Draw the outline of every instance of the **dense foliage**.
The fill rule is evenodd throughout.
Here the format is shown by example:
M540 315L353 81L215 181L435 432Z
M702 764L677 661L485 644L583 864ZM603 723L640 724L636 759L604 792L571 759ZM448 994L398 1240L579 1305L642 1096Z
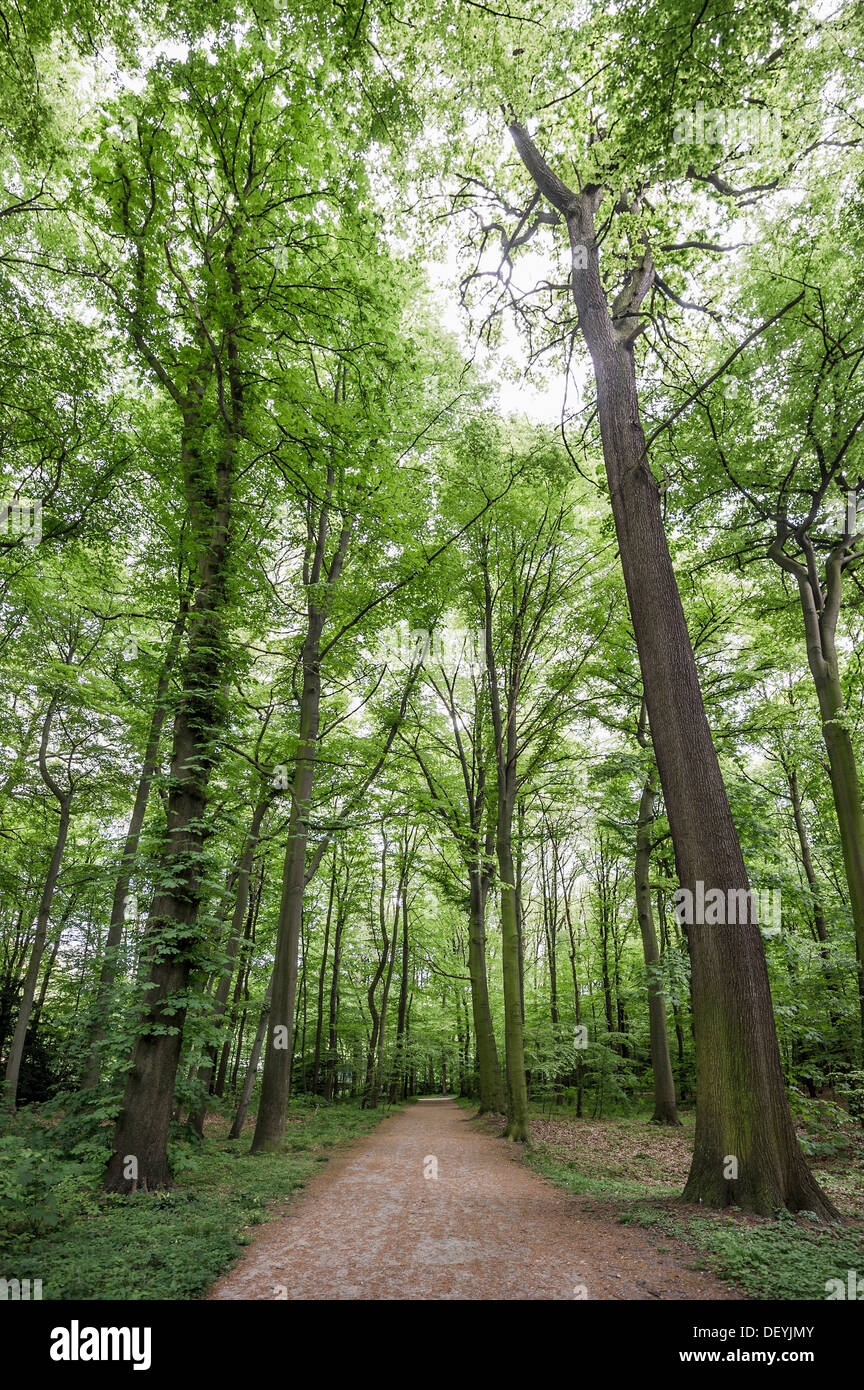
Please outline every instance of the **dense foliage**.
M106 1172L109 1192L167 1187L216 1110L241 1138L248 1111L257 1115L252 1151L283 1149L290 1096L377 1106L448 1089L507 1114L510 1137L530 1138L530 1105L597 1118L650 1111L660 1124L702 1105L689 1196L717 1205L822 1208L798 1167L787 1106L806 1155L830 1154L864 1118L864 860L861 558L864 554L862 28L860 8L758 0L600 4L351 3L176 3L155 10L23 3L7 15L0 67L0 465L1 481L0 1048L6 1073L2 1210L50 1227ZM696 883L755 894L760 916L717 952L675 906ZM652 628L665 545L682 604ZM777 1145L753 1180L751 1102ZM206 1253L194 1255L189 1291L219 1268L202 1208ZM712 1031L732 998L753 1021L753 1033ZM742 1156L742 1184L719 1169L728 1154ZM699 735L704 706L719 773ZM720 1056L716 1094L704 1081Z

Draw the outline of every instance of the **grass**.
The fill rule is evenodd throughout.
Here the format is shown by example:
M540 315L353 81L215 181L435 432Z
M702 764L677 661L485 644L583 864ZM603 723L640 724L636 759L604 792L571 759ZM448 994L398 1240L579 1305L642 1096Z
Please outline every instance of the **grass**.
M668 1210L641 1204L618 1215L621 1224L635 1224L685 1243L703 1256L698 1265L746 1291L752 1298L764 1300L826 1300L833 1291L832 1280L839 1280L845 1292L849 1270L855 1270L859 1288L864 1286L864 1231L859 1227L833 1228L805 1217L780 1213L776 1220L748 1217L733 1210L680 1218Z
M0 1234L0 1275L7 1278L42 1279L42 1299L188 1300L198 1297L251 1240L253 1227L282 1213L272 1206L303 1186L335 1148L372 1129L387 1111L361 1111L359 1104L343 1103L318 1110L296 1103L291 1106L284 1149L277 1153L252 1157L249 1153L250 1134L233 1143L227 1140L228 1121L211 1116L203 1143L196 1153L185 1153L177 1186L168 1192L122 1196L99 1193L93 1174L85 1188L78 1187L72 1204L60 1200L56 1224L36 1223L35 1229Z

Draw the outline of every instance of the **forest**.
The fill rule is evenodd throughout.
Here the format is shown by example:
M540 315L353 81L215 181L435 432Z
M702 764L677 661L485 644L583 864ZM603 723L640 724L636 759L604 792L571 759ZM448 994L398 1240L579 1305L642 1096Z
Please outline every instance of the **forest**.
M634 1271L656 1238L704 1263L704 1274L617 1295L589 1272L575 1297L864 1299L864 10L852 0L158 0L0 0L0 1226L1 1291L39 1280L43 1299L198 1299L230 1267L295 1187L303 1214L331 1199L346 1232L374 1202L372 1187L337 1192L353 1152L416 1165L405 1191L441 1192L465 1142L526 1197L553 1189L562 1211L632 1242ZM360 1276L328 1292L286 1256L269 1289L237 1284L225 1297L574 1297L514 1281L493 1293L444 1268L431 1295L405 1273L371 1294ZM457 1182L466 1230L493 1220Z

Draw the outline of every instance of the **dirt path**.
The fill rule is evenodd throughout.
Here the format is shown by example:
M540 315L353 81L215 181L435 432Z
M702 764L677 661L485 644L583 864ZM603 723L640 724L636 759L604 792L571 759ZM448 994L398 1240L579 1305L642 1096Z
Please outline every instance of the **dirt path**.
M609 1300L731 1299L739 1296L706 1274L688 1269L671 1254L661 1254L638 1228L620 1226L587 1213L576 1198L555 1187L521 1164L514 1146L472 1128L468 1114L449 1099L425 1099L386 1119L371 1133L334 1157L292 1204L289 1215L263 1227L236 1266L210 1289L208 1299L386 1299L555 1300L581 1298Z

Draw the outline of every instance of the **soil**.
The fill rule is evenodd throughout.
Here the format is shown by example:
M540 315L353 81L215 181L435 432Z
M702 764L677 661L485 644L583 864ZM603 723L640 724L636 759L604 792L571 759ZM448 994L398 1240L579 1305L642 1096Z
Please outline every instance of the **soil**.
M213 1285L206 1297L213 1300L431 1300L728 1300L744 1297L705 1272L686 1267L678 1245L675 1254L659 1252L646 1233L591 1212L584 1200L552 1185L520 1162L520 1148L471 1124L471 1115L448 1098L421 1100L384 1120L375 1130L332 1158L291 1205L287 1216L261 1227L236 1265Z

